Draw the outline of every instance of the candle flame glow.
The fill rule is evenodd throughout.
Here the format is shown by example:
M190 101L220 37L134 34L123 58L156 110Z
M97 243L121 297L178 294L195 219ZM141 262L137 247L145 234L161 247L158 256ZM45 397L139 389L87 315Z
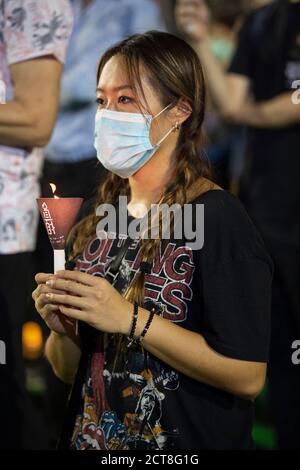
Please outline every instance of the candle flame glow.
M53 195L55 199L59 199L59 197L55 195L56 187L57 186L53 183L49 183L51 187Z

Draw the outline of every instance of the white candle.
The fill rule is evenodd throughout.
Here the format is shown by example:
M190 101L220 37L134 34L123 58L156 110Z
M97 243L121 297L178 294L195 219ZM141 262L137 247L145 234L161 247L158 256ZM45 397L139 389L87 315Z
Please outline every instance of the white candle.
M65 250L63 249L54 249L54 273L56 273L60 270L64 270L65 268Z

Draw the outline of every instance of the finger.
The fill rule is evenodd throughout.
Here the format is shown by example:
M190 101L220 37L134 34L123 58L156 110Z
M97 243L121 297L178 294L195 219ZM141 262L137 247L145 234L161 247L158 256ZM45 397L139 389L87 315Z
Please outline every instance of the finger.
M46 306L51 304L51 299L46 295L49 293L42 293L36 298L35 303L36 309L42 309Z
M61 270L63 271L58 271L55 276L57 278L65 279L74 281L85 285L88 286L94 287L98 285L99 281L101 278L93 276L93 275L80 272L81 271L77 271Z
M38 288L36 288L32 293L32 299L35 300L36 300L36 299L38 295Z
M38 284L42 284L46 283L46 281L54 276L54 274L52 273L37 273L35 276L35 280L37 283Z
M46 294L42 294L36 299L35 304L37 310L41 310L45 308L44 307L51 304L51 303L47 297L46 298Z
M40 294L45 293L59 293L57 294L66 293L63 290L59 289L55 289L46 284L41 284L39 287L39 292Z
M87 305L86 304L86 299L66 294L60 294L48 293L44 295L48 298L48 303L52 303L61 305L65 305L73 307L77 307L81 309L85 309Z
M65 305L59 305L58 307L60 312L64 315L70 318L77 320L87 321L87 314L84 312L80 310L75 309L70 307L66 307Z
M54 279L56 278L49 280L45 284L53 289L56 289L58 293L62 290L63 291L77 295L82 296L87 296L89 292L90 287L88 287L84 285L74 281L62 279Z
M48 313L60 312L59 311L58 305L54 304L47 304L44 306L44 310Z
M32 296L34 300L38 298L41 294L48 293L56 293L60 294L65 293L65 291L51 288L46 284L40 284L32 294Z

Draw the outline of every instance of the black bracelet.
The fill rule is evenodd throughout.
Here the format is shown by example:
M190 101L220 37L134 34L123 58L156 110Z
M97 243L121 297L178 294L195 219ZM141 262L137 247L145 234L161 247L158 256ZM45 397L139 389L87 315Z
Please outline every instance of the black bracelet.
M134 308L132 322L130 333L129 332L128 339L129 341L127 347L130 347L135 340L134 335L136 327L138 316L138 309L139 307L137 302L134 302Z
M140 343L142 342L152 322L153 318L155 314L156 309L154 308L152 308L149 315L148 319L143 331L142 332L139 338Z

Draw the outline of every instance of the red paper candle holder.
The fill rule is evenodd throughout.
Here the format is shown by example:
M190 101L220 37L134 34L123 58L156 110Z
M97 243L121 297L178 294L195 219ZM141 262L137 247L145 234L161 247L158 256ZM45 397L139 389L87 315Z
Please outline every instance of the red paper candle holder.
M37 199L38 206L52 247L54 251L55 259L60 259L60 262L56 263L55 273L57 269L64 269L64 250L68 234L69 234L70 230L74 224L83 201L83 198L44 198L42 197Z

